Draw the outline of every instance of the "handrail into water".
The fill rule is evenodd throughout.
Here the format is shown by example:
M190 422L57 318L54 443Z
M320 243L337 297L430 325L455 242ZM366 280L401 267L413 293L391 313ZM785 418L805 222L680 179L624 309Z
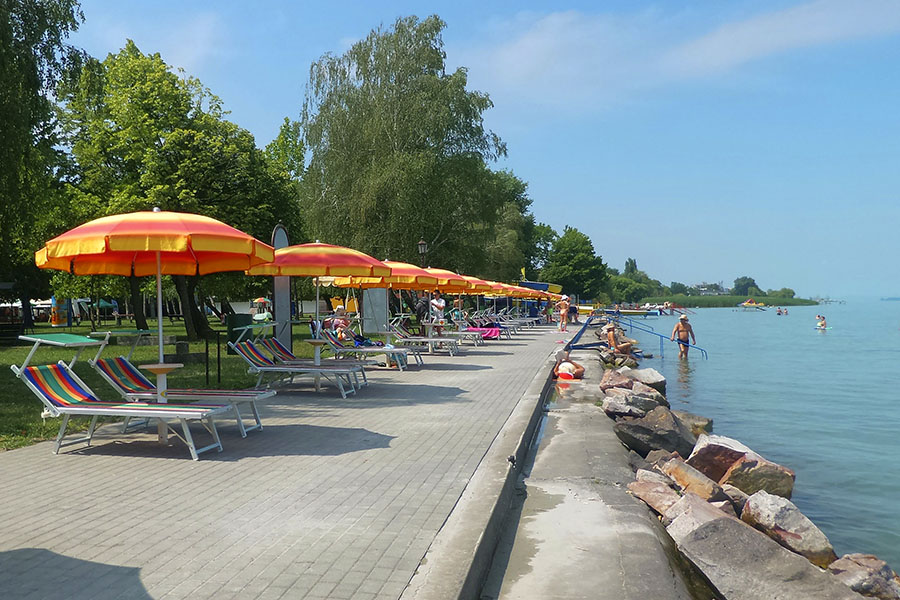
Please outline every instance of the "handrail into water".
M592 349L598 347L609 347L605 342L580 343L581 338L587 330L595 316L591 315L585 322L581 328L565 347L566 350L581 349ZM637 329L644 332L659 337L660 343L660 357L664 357L664 342L668 340L680 345L680 342L676 342L665 336L654 331L651 326L638 323L628 317L618 316L619 320L625 318L628 322L629 329ZM699 351L704 359L708 361L708 352L704 349L698 346L691 344L687 344L688 348L693 348Z
M676 344L681 344L681 342L673 341L670 337L664 336L652 330L651 327L632 321L628 325L630 329L634 328L649 334L657 336L660 338L660 357L664 356L664 341L667 340L671 341ZM708 354L706 350L698 346L691 344L685 344L690 348L694 348L698 350L704 359L708 360Z

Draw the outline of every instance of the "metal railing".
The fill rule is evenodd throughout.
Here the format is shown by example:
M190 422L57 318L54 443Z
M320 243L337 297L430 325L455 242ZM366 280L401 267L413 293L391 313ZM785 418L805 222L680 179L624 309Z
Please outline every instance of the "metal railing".
M660 356L664 357L664 342L667 340L679 345L685 345L691 348L697 349L701 354L704 359L708 360L708 352L704 349L698 346L692 344L688 344L678 341L674 341L669 337L663 335L656 332L649 326L628 319L629 332L634 329L659 337L660 347Z

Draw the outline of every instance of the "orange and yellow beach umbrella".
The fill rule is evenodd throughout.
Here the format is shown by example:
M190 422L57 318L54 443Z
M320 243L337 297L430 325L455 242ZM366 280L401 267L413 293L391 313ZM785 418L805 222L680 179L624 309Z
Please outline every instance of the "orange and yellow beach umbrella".
M198 275L226 271L241 271L272 260L274 256L273 248L250 235L212 218L197 214L162 211L157 208L152 211L141 211L99 218L79 226L50 240L34 255L38 268L62 270L79 275L106 274L128 276L143 276L156 275L159 349L159 362L164 363L163 351L161 275ZM158 390L165 390L165 373L157 375ZM165 402L164 391L159 392L158 401Z
M340 278L335 281L335 285L342 287L383 288L391 287L395 289L424 289L436 286L438 282L438 278L420 267L407 263L392 261L383 261L391 270L390 276L378 277L350 277Z
M376 277L389 276L392 269L384 263L362 252L350 248L316 242L290 246L275 250L273 261L247 269L249 275L294 276L308 276L312 277L329 276L339 277L352 276L372 276Z
M446 292L458 294L468 290L469 286L469 282L462 276L449 270L428 267L424 270L437 279L437 288Z
M147 276L157 274L182 275L201 275L215 272L245 270L255 265L271 261L274 249L249 235L219 221L202 215L157 210L128 213L99 218L77 227L47 242L45 246L36 252L35 261L39 268L61 270L80 275L101 274Z

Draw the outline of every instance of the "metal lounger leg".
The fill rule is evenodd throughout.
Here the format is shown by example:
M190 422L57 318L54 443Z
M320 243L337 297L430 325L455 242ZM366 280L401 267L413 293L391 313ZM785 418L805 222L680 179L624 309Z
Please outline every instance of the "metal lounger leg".
M61 425L57 436L54 445L54 454L58 454L60 448L62 443L70 416L68 414L64 414L62 417Z

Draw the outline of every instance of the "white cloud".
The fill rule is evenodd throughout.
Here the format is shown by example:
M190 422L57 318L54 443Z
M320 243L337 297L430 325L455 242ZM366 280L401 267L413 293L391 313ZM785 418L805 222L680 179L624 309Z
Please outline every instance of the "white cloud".
M181 24L174 26L166 37L162 39L160 52L164 60L171 66L184 68L187 73L195 75L202 71L209 61L224 53L224 25L216 14L207 12L198 14Z
M900 3L895 0L870 0L866 2L848 2L844 0L819 0L784 10L761 15L736 23L725 24L714 31L670 50L662 59L663 70L675 76L703 76L729 70L748 62L796 49L811 47L849 40L892 34L900 31Z
M872 0L862 3L833 0L818 0L783 10L757 15L738 22L721 24L706 33L694 14L666 14L654 9L626 15L596 14L570 11L547 14L522 13L507 22L494 23L488 32L489 42L451 49L450 56L469 68L473 88L489 90L497 102L549 107L579 112L633 97L633 92L685 80L724 74L752 61L799 49L863 38L900 33L900 3L895 0Z

